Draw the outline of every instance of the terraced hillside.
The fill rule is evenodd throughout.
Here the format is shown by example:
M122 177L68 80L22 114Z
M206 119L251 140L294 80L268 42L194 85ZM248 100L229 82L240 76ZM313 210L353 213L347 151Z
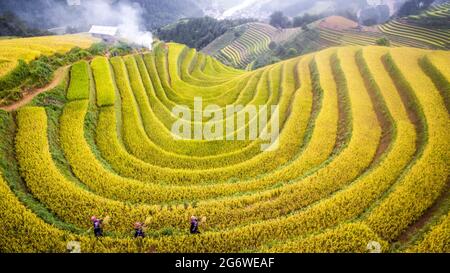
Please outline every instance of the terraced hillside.
M261 23L248 23L224 34L201 51L212 56L225 63L238 68L245 68L260 55L265 53L270 50L268 45L273 41L278 43L289 40L301 31L301 28L283 29L278 29L270 25ZM240 33L236 35L235 33Z
M450 49L450 1L439 4L434 4L417 15L413 15L393 20L378 27L380 31L389 37L399 37L422 44L429 48L436 49Z
M403 18L391 21L382 25L370 27L361 26L356 22L341 16L329 16L307 25L304 29L297 28L278 30L267 24L255 23L246 24L229 31L214 41L201 51L204 53L213 56L225 64L242 69L251 70L271 63L275 60L290 58L296 55L301 55L334 46L359 46L376 45L382 40L388 39L391 47L412 47L424 49L450 49L450 32L447 18L440 17L438 21L420 20L413 20L409 18ZM429 10L445 10L448 4L443 4L432 8ZM275 48L270 51L269 46L270 42L275 42ZM427 22L429 23L424 25L417 24ZM292 55L287 52L294 52Z
M450 37L450 33L448 27L443 29L421 26L423 27L410 24L404 19L391 21L376 28L365 27L361 27L356 23L342 17L336 16L331 16L310 25L311 28L317 29L320 33L320 41L318 42L327 46L334 45L375 45L377 41L382 38L386 38L390 40L392 46L397 47L407 46L411 47L437 49L449 49Z
M448 1L441 4L433 5L428 9L424 11L417 15L412 15L407 17L407 19L415 23L416 23L420 24L423 20L427 21L431 20L438 21L444 21L446 20L448 22L450 18L450 1Z
M419 42L428 45L428 47L436 49L450 49L450 30L448 27L444 29L439 29L427 27L423 27L410 24L401 20L394 20L382 25L380 25L379 28L382 32L392 37L402 37L410 40Z
M41 55L49 55L57 53L64 53L75 47L87 48L96 40L88 35L82 35L79 34L75 35L53 36L15 39L6 39L0 40L0 78L16 67L19 59L21 59L28 62L36 58Z
M89 63L84 61L72 66L68 84L40 96L31 105L13 113L0 112L0 222L0 252L65 252L68 242L79 241L84 252L367 252L368 242L377 241L384 252L398 251L417 252L449 252L450 240L449 182L450 138L449 99L450 53L442 51L430 51L410 48L350 47L332 48L275 64L255 71L245 72L226 67L216 60L178 44L160 44L151 53L110 58L98 57ZM203 105L278 105L279 115L269 115L280 120L279 147L273 151L261 151L262 139L243 141L176 140L171 133L171 127L177 119L170 110L177 105L193 106L194 97L203 97ZM96 240L92 233L90 219L92 215L111 219L105 225L105 237ZM146 221L146 239L133 239L131 234L135 221ZM189 220L192 215L199 216L201 234L189 235ZM209 124L211 120L184 120L195 127ZM227 132L227 137L251 126L251 119L244 126Z

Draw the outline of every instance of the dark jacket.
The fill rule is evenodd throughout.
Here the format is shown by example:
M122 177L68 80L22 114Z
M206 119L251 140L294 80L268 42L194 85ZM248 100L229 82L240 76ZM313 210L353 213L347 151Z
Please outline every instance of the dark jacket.
M195 220L191 220L190 232L191 234L195 234L200 233L198 229L198 221L196 218Z

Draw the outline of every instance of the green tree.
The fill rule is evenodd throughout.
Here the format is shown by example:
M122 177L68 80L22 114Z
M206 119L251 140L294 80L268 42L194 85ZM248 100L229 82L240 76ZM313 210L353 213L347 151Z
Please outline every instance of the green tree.
M378 39L376 42L377 45L382 46L389 46L391 45L390 40L385 37Z
M324 14L312 15L306 13L302 16L298 16L294 18L293 23L293 27L302 27L307 25L324 17L326 16Z
M289 48L287 55L290 57L294 57L298 55L298 53L297 49L293 48Z
M277 47L277 43L275 41L271 41L269 44L269 50L270 48L273 52Z
M272 14L270 17L270 24L275 27L280 28L287 28L292 26L292 23L288 17L283 14L283 12L279 11L277 11L273 13Z

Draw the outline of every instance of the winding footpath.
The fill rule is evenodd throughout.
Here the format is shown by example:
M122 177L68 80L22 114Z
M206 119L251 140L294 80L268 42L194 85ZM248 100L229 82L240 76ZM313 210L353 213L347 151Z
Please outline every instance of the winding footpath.
M70 66L65 66L58 69L54 72L54 76L51 82L46 85L46 86L29 91L24 93L22 99L10 105L5 106L1 106L0 109L8 112L12 112L26 105L31 102L34 98L40 94L53 89L59 85L61 83L65 76L67 71Z

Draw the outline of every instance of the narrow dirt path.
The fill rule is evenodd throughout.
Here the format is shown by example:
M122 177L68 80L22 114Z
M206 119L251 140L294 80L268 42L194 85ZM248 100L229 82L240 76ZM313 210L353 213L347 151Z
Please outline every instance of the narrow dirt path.
M52 81L44 87L35 89L32 90L24 93L22 99L10 105L0 107L0 109L5 111L10 112L14 111L24 106L30 102L38 95L42 93L53 89L59 85L62 81L63 80L67 70L70 66L65 66L58 69L54 72L54 76Z

